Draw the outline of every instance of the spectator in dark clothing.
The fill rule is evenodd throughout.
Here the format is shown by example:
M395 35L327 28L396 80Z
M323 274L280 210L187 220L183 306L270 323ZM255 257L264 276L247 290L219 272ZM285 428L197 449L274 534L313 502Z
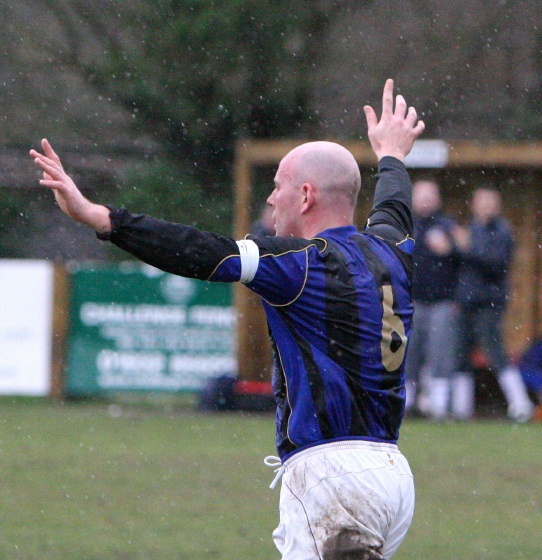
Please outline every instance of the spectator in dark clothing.
M510 363L504 345L502 334L502 322L508 298L507 276L512 256L514 242L510 225L501 215L501 198L498 191L486 188L479 188L473 194L471 205L472 220L466 228L457 228L454 233L454 239L460 251L462 261L456 298L459 305L457 340L458 378L464 382L459 393L454 398L455 412L457 416L469 418L473 411L474 382L469 358L474 347L478 345L484 350L492 370L495 374L508 404L508 414L511 419L520 422L528 421L533 413L533 404L528 395L518 368Z
M414 235L416 242L413 252L414 267L413 282L413 299L415 310L413 329L407 356L407 410L416 411L436 419L442 419L447 415L450 393L451 377L454 371L455 362L454 358L455 310L454 296L457 282L459 260L452 233L458 225L443 213L439 185L431 180L420 180L413 184Z
M251 232L254 235L267 236L271 236L275 235L275 231L273 215L273 209L269 204L265 204L262 208L258 218L254 222L252 225Z

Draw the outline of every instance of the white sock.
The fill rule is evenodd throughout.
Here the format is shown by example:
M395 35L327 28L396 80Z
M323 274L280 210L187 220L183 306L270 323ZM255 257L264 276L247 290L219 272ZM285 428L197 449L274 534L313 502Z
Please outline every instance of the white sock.
M517 367L509 366L498 374L498 382L502 390L508 405L508 415L514 420L521 422L525 422L529 420L533 414L534 406L529 397L519 370Z
M450 393L450 382L448 378L436 377L431 380L429 394L429 408L431 416L437 419L441 419L445 417L448 411L448 404Z
M406 410L411 410L415 406L416 402L416 396L417 390L415 382L407 380L405 385L406 391L406 402L405 404Z
M471 374L465 373L457 373L452 380L452 413L455 418L466 420L472 418L474 410L474 388L475 390L474 380Z

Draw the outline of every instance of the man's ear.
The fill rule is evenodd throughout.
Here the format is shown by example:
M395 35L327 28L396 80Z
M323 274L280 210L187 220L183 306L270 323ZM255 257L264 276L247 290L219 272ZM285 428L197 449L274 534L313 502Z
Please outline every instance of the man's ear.
M301 214L306 213L313 205L315 201L315 187L310 183L304 183L301 188L302 198Z

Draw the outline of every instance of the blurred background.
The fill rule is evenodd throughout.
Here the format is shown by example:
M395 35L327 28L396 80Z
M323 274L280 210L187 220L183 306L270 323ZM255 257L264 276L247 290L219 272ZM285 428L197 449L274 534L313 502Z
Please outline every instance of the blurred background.
M0 39L2 119L0 131L0 257L65 259L72 258L122 258L59 214L48 193L38 188L37 175L26 155L30 147L37 147L42 136L49 138L82 188L92 198L230 234L232 227L232 167L235 143L238 138L366 139L363 104L379 105L383 80L393 76L399 91L415 106L427 125L425 137L445 140L512 141L539 140L542 136L541 100L542 96L541 11L537 0L486 2L470 0L463 2L317 0L313 2L204 1L65 1L27 0L1 2L4 22Z

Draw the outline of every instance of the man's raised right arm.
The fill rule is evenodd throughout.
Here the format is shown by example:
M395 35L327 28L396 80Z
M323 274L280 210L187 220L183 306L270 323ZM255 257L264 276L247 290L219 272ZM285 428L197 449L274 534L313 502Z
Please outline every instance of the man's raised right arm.
M405 159L412 148L414 141L423 133L425 126L423 121L418 121L416 110L412 107L407 108L406 102L402 95L397 95L394 108L393 87L393 80L389 79L384 86L381 118L378 118L373 108L369 106L364 107L368 128L368 136L379 163L377 185L375 191L373 209L369 217L369 228L373 233L397 242L412 234L411 182L404 166Z

